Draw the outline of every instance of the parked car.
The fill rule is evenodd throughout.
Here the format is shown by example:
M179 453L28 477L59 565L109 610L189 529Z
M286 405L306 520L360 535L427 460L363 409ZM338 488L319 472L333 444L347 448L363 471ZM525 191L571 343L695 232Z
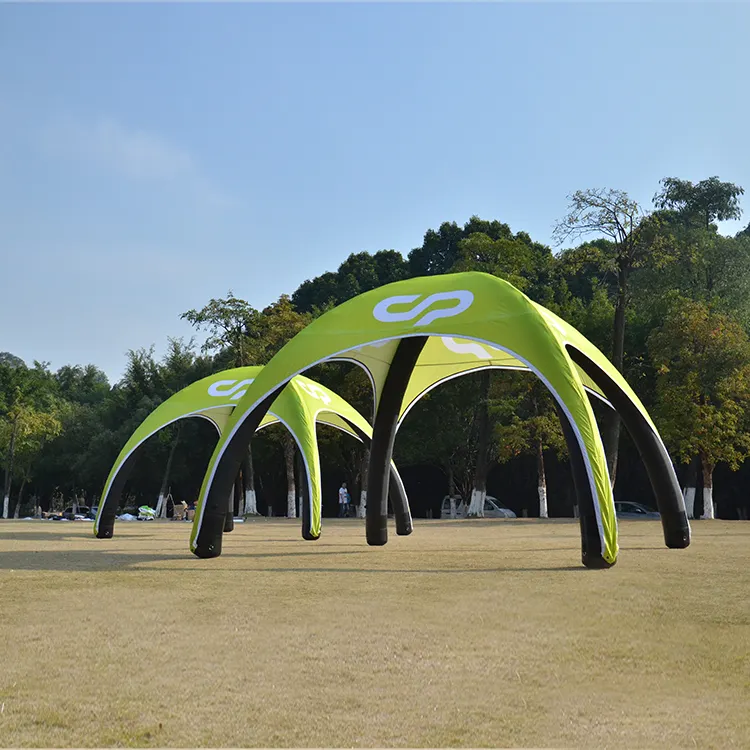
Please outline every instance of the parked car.
M484 516L488 518L516 518L516 514L496 498L489 495L485 497L484 506ZM465 518L468 510L468 506L461 497L455 497L456 509L456 518ZM450 496L444 496L441 508L441 519L451 519L450 506Z
M616 517L619 519L660 519L660 514L644 505L636 502L628 501L616 501L615 504Z

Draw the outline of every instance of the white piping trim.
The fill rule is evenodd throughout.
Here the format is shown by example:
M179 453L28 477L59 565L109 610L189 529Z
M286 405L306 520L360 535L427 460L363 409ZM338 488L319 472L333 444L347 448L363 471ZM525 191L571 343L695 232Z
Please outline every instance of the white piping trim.
M406 416L421 398L438 386L464 375L472 374L480 371L484 369L517 371L522 372L531 372L526 367L522 367L506 365L478 365L469 369L454 373L434 383L414 397L404 412L399 418L396 429L398 430ZM583 384L584 389L591 395L595 396L611 408L613 408L610 402L599 393Z
M214 425L221 438L221 429L217 423L210 417L200 412L211 409L220 408L224 408L229 405L217 405L179 416L161 425L142 438L138 443L131 448L121 461L118 462L117 468L105 487L95 521L94 530L95 534L98 533L101 515L109 499L109 493L116 478L123 466L134 452L145 442L151 437L166 427L180 420L194 417L204 419Z
M370 369L361 361L353 358L349 358L334 356L335 361L342 361L352 363L359 366L360 368L364 370L367 375L371 385L373 393L373 415L377 412L378 398L377 390L373 375ZM344 350L348 352L352 350ZM390 369L390 364L387 365Z

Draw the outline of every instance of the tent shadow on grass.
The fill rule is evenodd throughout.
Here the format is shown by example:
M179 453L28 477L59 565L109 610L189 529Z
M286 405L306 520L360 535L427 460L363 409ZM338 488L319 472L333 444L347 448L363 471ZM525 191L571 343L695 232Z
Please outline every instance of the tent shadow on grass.
M338 567L334 564L329 567L254 567L240 566L220 570L197 562L192 555L179 554L116 552L93 550L54 551L48 550L0 551L0 570L21 572L30 571L111 573L119 571L136 572L179 572L188 573L207 572L214 573L239 572L276 573L293 572L298 573L313 572L383 574L465 574L484 573L558 571L586 571L580 566L539 565L535 567L510 565L488 568L456 568L452 569L423 567L409 568ZM366 550L342 550L327 552L302 551L290 553L253 553L235 554L228 552L224 557L245 559L292 558L314 555L344 555L363 554ZM160 566L156 568L143 568L139 566L162 562L172 563L182 560L191 564L184 566Z
M29 541L50 543L61 542L67 542L85 539L89 540L92 536L66 532L65 530L45 532L32 532L7 529L0 528L0 543L14 541L21 541L25 542ZM153 538L149 534L128 534L128 539L138 539Z

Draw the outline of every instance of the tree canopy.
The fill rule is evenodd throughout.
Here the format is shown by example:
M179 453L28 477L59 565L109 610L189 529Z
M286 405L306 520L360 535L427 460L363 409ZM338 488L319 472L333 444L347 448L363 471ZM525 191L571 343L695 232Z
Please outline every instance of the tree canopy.
M449 220L425 232L421 245L403 253L393 249L353 252L334 270L325 271L262 307L231 292L181 316L207 337L199 351L193 341L169 340L165 356L157 360L151 341L128 355L126 371L115 384L94 364L70 364L53 371L43 361L27 364L11 352L0 352L0 457L7 514L82 499L94 503L116 454L140 421L166 398L197 379L232 366L263 364L320 313L361 293L408 277L477 270L504 278L578 328L620 368L651 411L675 460L685 466L700 459L712 478L716 465L737 469L750 453L750 343L750 228L730 237L720 233L715 222L741 218L743 188L714 176L697 182L670 177L661 181L649 211L620 189L598 188L575 190L554 231L555 249L500 221L471 216L463 225ZM554 408L542 386L527 374L493 371L485 382L476 374L452 381L429 393L409 414L398 435L395 458L408 484L432 489L414 493L415 514L432 512L443 493L470 494L482 461L488 489L517 511L541 509L541 487L549 485L549 513L572 515L571 478ZM210 426L190 421L183 425L170 469L169 485L174 495L193 500L216 437ZM279 431L253 438L260 509L285 508L290 456ZM155 503L177 432L169 427L146 443L126 488L124 504ZM367 417L372 418L372 390L364 373L354 365L325 363L308 374L342 395ZM346 477L356 499L355 483L362 483L362 450L329 429L321 435L321 461L333 471L331 483ZM613 452L621 447L615 494L647 486L627 435L620 440L618 427L609 437ZM595 403L596 414L607 424L607 410Z

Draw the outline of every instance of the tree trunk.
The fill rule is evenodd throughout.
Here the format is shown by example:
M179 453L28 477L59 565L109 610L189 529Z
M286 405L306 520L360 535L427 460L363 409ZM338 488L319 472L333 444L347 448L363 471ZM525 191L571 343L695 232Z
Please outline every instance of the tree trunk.
M486 483L489 465L488 457L490 437L489 402L490 370L484 370L480 376L480 398L478 418L478 451L471 500L466 517L484 517L484 503L486 495Z
M453 466L449 464L447 471L448 475L448 486L449 508L449 517L453 519L457 518L456 505L456 497L455 476ZM441 501L441 508L440 517L442 517L443 501Z
M20 518L20 511L22 503L23 494L27 481L26 477L22 481L18 496L16 507L14 513L14 518Z
M701 462L700 457L696 456L691 461L686 472L683 494L688 519L694 519L696 490L698 476L698 472Z
M296 492L294 468L295 444L291 435L286 435L284 442L284 452L287 481L287 518L296 518Z
M3 518L7 520L9 512L10 495L12 480L13 467L18 426L18 419L16 418L13 423L8 453L8 461L5 474L5 481L3 501Z
M703 485L703 513L701 518L709 520L715 518L715 514L713 500L713 477L714 465L702 457Z
M163 518L167 518L167 505L166 498L170 473L176 448L180 437L181 423L177 428L177 433L171 446L158 498L156 509L156 517Z
M543 451L543 444L541 440L537 440L537 460L538 482L539 508L539 518L548 518L547 489L546 476Z
M358 518L366 518L367 493L367 489L370 453L369 448L365 448L361 465L361 476L362 480L361 484L360 499L356 514Z
M613 330L613 344L612 363L621 374L624 368L624 350L628 281L628 271L621 267L618 273L618 287ZM615 485L621 426L621 420L616 411L610 410L602 431L606 458L612 487Z
M255 487L254 466L251 445L248 446L242 469L244 488L244 515L258 515L256 494Z

